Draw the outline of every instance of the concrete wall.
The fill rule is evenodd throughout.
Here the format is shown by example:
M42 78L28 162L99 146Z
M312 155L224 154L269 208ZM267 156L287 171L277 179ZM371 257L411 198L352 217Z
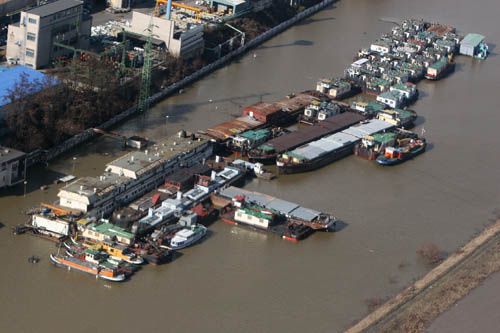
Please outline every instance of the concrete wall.
M170 42L173 38L174 28L174 22L166 19L162 17L151 17L150 15L142 13L135 11L133 11L132 15L131 26L125 30L137 34L142 35L146 35L148 34L147 30L150 22L154 25L153 30L153 34L154 38L164 41L167 48L170 50L171 47Z

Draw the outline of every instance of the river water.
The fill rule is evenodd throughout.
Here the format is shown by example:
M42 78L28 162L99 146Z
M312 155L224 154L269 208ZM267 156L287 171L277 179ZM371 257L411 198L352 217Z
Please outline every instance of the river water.
M447 251L453 251L489 222L500 202L500 113L496 92L500 91L500 60L496 54L500 33L497 21L500 5L496 0L469 1L463 0L371 0L349 1L342 1L271 40L251 53L158 105L145 116L132 119L117 128L118 132L128 135L137 133L155 138L173 134L182 128L193 130L202 129L240 114L240 106L263 100L272 101L292 92L313 88L317 78L341 74L356 51L393 26L379 19L415 16L454 25L464 32L478 32L486 35L493 54L484 62L458 56L457 71L444 81L419 83L421 97L413 108L421 115L417 131L424 127L430 146L429 151L414 160L394 168L383 168L351 156L313 173L284 176L273 182L253 181L247 187L317 209L332 212L347 224L336 234L316 234L300 244L292 244L273 236L219 223L212 225L210 237L200 245L183 251L184 255L171 264L158 267L148 266L123 284L109 284L84 275L57 269L48 263L47 256L56 249L52 243L29 236L11 236L10 227L26 219L20 212L41 202L55 200L58 187L51 182L61 174L98 175L109 161L123 154L117 142L105 137L95 140L42 169L30 171L26 197L21 186L12 192L2 192L0 199L0 253L3 266L0 272L0 332L82 332L171 331L266 332L277 331L300 332L339 332L367 312L365 302L368 298L389 296L429 270L414 252L426 242L434 242ZM32 253L43 258L39 264L28 264L27 259ZM49 190L39 191L41 184L49 184Z

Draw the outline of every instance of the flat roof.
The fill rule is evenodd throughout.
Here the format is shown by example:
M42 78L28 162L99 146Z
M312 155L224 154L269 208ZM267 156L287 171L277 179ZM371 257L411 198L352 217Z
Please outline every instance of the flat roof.
M468 33L461 42L461 44L462 44L475 47L476 46L482 42L485 38L484 36L479 34L473 33Z
M83 5L83 1L73 0L60 0L53 2L40 6L34 8L26 11L26 13L36 15L42 17L48 16L58 12L66 10L72 8L76 6Z
M88 197L95 195L99 196L104 194L114 189L115 185L125 182L130 180L128 178L119 176L115 174L109 173L105 173L99 177L86 177L80 178L69 184L60 189L69 192L74 193Z
M1 146L0 147L0 163L3 163L8 162L12 160L18 159L21 157L25 156L25 153L17 150Z
M179 154L188 152L207 142L206 138L198 134L194 135L195 134L186 133L186 137L182 137L178 134L170 137L153 146L145 152L137 151L131 152L107 164L107 166L111 166L129 170L139 175L159 164L169 160Z

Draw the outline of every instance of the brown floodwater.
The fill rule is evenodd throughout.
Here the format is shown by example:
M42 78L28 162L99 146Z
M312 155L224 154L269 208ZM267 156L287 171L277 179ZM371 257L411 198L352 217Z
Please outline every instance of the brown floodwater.
M319 77L340 75L356 51L393 27L379 18L401 18L415 16L454 25L464 32L478 32L486 35L493 52L485 62L458 56L457 72L442 81L420 83L421 98L413 107L420 116L417 131L424 127L430 146L428 152L409 162L393 168L383 168L352 156L312 173L284 176L273 182L253 181L247 187L317 209L332 212L347 224L339 233L316 234L300 244L292 244L273 236L219 223L212 225L210 237L200 244L184 251L184 255L171 264L158 267L147 266L124 284L111 284L80 274L53 267L46 257L55 250L54 243L28 236L12 236L10 227L24 221L21 211L43 201L55 201L58 187L51 182L60 174L99 175L106 163L124 153L111 138L100 138L51 163L47 168L30 171L26 197L22 188L0 194L0 255L3 267L0 271L0 332L114 332L143 331L292 332L338 332L366 313L365 299L391 295L428 270L414 252L426 242L434 242L447 251L453 251L489 222L500 202L500 113L497 93L500 89L500 59L497 54L500 34L498 1L434 0L345 0L294 27L245 56L158 105L146 115L129 120L115 130L127 135L142 134L154 139L177 132L181 128L193 130L202 129L240 114L240 106L263 100L272 101L290 92L313 88ZM34 254L43 258L39 264L29 264L27 258ZM41 184L49 184L49 190L39 191Z

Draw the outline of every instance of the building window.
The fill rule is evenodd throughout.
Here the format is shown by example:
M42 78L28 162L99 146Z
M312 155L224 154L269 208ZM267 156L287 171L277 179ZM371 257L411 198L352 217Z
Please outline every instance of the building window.
M27 35L27 40L34 41L36 40L36 34L34 33L28 32Z
M34 57L35 51L32 49L27 48L26 51L26 56L30 57Z
M28 18L28 22L32 24L36 24L37 22L37 20L33 18Z

